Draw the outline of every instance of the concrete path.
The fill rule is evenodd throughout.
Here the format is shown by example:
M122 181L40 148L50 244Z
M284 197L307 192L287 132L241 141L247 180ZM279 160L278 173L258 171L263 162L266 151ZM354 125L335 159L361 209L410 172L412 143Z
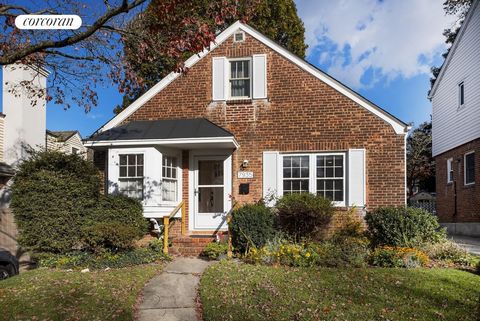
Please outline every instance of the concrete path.
M480 255L480 238L471 237L458 235L450 235L449 237L455 242L466 250L472 254L479 255Z
M201 273L212 263L196 258L176 258L166 266L163 272L149 281L143 289L143 301L139 307L139 321L155 321L159 320L166 321L197 321L196 308L196 302L197 288Z

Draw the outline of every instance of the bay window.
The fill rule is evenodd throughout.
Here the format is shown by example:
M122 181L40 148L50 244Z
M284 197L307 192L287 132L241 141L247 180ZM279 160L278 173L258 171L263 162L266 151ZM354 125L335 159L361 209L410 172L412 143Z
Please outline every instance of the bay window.
M119 154L119 192L124 195L129 197L138 199L143 200L143 189L144 167L144 154Z
M177 201L178 175L177 170L177 159L178 158L164 155L163 157L162 172L162 200L165 201L173 202Z

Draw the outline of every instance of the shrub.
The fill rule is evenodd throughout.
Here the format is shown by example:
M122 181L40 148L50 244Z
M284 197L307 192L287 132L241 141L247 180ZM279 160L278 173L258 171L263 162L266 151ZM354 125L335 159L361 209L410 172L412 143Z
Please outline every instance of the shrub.
M476 269L477 274L479 274L480 276L480 260L477 262Z
M77 155L68 155L55 151L33 152L31 158L23 162L20 166L12 186L12 200L11 205L19 231L19 243L27 250L39 252L66 253L83 249L99 251L102 246L114 251L124 248L129 248L128 244L135 238L142 236L147 227L147 223L142 214L142 207L139 201L119 196L104 196L99 194L100 179L97 170L92 163L81 158Z
M141 237L148 231L148 223L143 214L143 208L141 202L135 199L120 195L116 195L110 196L101 197L96 205L89 218L93 222L115 222L132 227L136 232L135 237Z
M167 260L170 258L161 252L155 251L149 248L138 248L130 250L114 253L106 251L100 254L94 254L87 252L73 252L65 254L50 254L52 253L37 254L36 258L39 266L43 267L67 269L80 268L98 269L113 268L119 268L142 264L147 264L162 260Z
M274 215L270 209L262 203L244 205L233 212L229 227L232 234L232 242L235 250L245 254L249 247L253 246L259 248L264 246L267 241L275 236L276 232L274 225Z
M75 155L68 155L58 152L44 152L34 153L29 160L23 162L19 167L12 186L12 197L11 206L19 232L18 240L21 246L28 250L48 252L67 252L78 247L80 243L82 227L89 210L95 206L99 197L99 179L97 171L91 162L86 161Z
M108 249L115 252L132 248L133 244L133 240L138 236L138 229L133 226L118 222L113 221L111 222L104 222L94 223L91 225L83 228L82 238L85 248L97 253L102 252Z
M280 229L296 240L305 239L318 239L320 234L329 222L334 213L334 209L330 200L324 198L310 193L296 193L285 195L279 199L276 205L278 218L278 222Z
M467 266L471 265L472 257L468 252L455 243L451 241L445 240L445 241L432 244L427 244L421 249L432 259L448 263L459 264L457 265Z
M211 242L204 248L201 254L203 256L209 259L214 260L218 259L221 255L226 255L228 250L228 244L224 242Z
M365 218L368 228L368 234L373 246L385 245L403 247L416 247L426 243L436 243L446 238L444 230L440 228L437 218L423 209L407 207L383 207L367 214Z
M313 243L293 243L280 239L274 239L270 241L261 249L251 248L244 258L248 263L272 265L280 265L300 267L318 266L333 267L357 267L364 266L368 253L368 241L364 238L345 238L342 243L327 242Z
M429 262L428 256L423 252L417 249L404 247L395 247L383 246L375 249L371 254L369 259L370 263L375 266L386 267L394 267L413 268L422 266L426 266Z

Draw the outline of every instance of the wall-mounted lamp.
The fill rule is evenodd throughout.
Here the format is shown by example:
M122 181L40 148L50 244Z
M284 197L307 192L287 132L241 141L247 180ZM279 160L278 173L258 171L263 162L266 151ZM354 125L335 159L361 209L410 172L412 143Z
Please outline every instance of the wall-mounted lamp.
M247 168L249 163L249 161L247 160L243 160L241 167L243 168Z

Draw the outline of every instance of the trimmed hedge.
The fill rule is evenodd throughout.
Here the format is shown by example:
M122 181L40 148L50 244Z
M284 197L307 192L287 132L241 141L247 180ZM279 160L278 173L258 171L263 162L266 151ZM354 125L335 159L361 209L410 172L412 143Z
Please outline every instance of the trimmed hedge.
M243 253L247 251L249 247L261 247L265 245L267 241L273 238L277 233L274 227L274 215L271 209L262 203L258 203L254 204L247 204L238 209L233 212L229 228L232 233L232 243L236 251Z
M33 152L30 158L20 165L12 185L12 197L11 206L19 232L19 244L27 250L38 252L65 253L82 249L92 251L98 251L102 248L114 251L129 247L128 243L143 235L147 227L147 223L142 214L142 206L138 201L119 196L111 197L99 195L100 178L97 170L92 163L83 159L77 155L69 155L56 151Z
M445 238L445 232L440 226L436 217L423 209L407 207L383 207L368 213L365 218L368 227L367 232L371 241L373 246L380 246L385 245L399 247L417 247L427 243L437 243Z
M295 193L285 195L279 199L276 205L279 228L290 236L295 240L308 239L319 239L322 233L325 229L334 213L334 209L331 201L315 194L307 193Z

